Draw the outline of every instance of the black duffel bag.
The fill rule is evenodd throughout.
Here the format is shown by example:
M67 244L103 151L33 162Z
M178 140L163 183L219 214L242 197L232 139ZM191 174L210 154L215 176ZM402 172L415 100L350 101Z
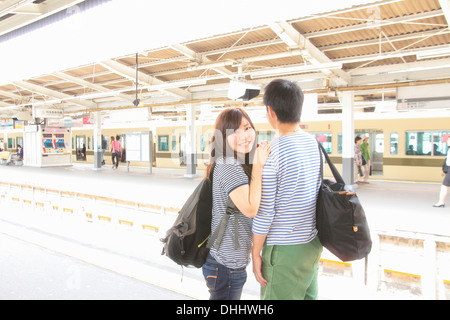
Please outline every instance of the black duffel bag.
M321 169L320 171L322 183L319 190L316 208L316 224L320 241L324 247L343 261L351 261L361 259L365 257L370 253L372 245L369 228L363 208L355 192L347 186L339 173L320 143L319 144L321 163ZM323 179L323 165L322 154L324 155L336 181Z

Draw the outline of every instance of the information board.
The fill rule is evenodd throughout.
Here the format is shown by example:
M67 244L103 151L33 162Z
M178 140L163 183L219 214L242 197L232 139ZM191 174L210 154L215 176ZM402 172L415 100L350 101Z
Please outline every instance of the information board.
M138 132L126 132L126 143L127 161L148 162L150 158L150 135L148 131L142 131Z

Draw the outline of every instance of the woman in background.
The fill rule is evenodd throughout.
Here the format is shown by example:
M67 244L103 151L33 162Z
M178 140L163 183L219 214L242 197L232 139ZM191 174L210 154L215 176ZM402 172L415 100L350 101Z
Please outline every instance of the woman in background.
M434 203L433 207L437 207L444 208L445 206L445 200L448 193L448 189L450 186L450 170L448 170L450 166L450 136L447 140L447 156L445 160L444 167L447 167L447 171L442 184L441 186L440 193L439 201L435 204Z

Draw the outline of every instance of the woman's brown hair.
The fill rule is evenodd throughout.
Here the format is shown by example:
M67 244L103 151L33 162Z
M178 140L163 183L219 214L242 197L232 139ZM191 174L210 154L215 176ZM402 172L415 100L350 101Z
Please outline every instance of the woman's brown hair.
M245 154L245 158L238 157L237 152L232 149L227 142L227 136L234 133L240 126L244 116L256 133L255 128L249 116L242 108L236 107L231 107L222 111L217 118L215 124L215 128L210 145L211 146L210 161L206 171L206 176L211 178L211 174L215 165L216 159L223 156L232 156L239 161L249 179L251 178L252 165L250 162L256 149L256 140L249 153Z

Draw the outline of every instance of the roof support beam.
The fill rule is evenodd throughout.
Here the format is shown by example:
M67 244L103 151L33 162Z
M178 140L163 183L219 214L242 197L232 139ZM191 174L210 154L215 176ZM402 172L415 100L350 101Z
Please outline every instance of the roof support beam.
M319 31L305 34L305 37L309 39L318 37L327 36L349 32L362 31L360 30L370 29L374 27L374 22L380 27L401 23L399 24L421 24L420 20L428 19L440 16L442 16L443 12L442 10L435 10L433 11L420 13L407 16L398 17L390 19L373 21L375 20L367 20L367 23L361 23L356 25ZM331 15L329 18L333 18Z
M0 96L5 96L11 98L15 100L22 100L23 98L22 96L15 94L11 92L0 90Z
M72 103L80 105L89 108L96 108L97 104L91 101L76 99L76 97L45 88L41 86L37 85L24 81L17 81L13 84L24 89L41 95L48 96L54 99L59 100L57 99L66 100L71 100Z
M111 95L114 95L126 101L130 102L134 100L134 98L125 94L120 94L122 93L117 94L112 91L111 90L100 85L94 84L82 79L77 78L66 74L67 73L59 72L55 72L54 75L69 82L75 83L84 87L86 87L104 93L111 92Z
M136 70L128 67L116 61L110 60L100 62L101 65L115 73L120 75L132 81L136 81ZM138 82L146 86L153 85L164 84L164 82L154 77L145 74L141 72L138 72ZM175 96L180 97L183 99L190 100L191 98L191 94L184 90L177 88L167 89L164 90Z
M213 62L209 59L205 57L200 56L194 51L183 45L179 44L175 44L170 46L170 47L186 56L187 57L194 60L196 62L200 64L205 63L209 63ZM211 67L211 69L218 73L219 73L231 79L233 79L234 78L233 73L223 66L214 66L216 67Z
M286 21L281 22L272 24L270 26L275 33L290 47L298 47L306 52L302 57L309 62L314 65L318 65L322 63L332 63L333 61L329 58L313 44ZM338 77L337 84L339 86L347 85L350 81L350 75L342 70L333 70L333 71L324 69L323 72L328 75L334 74Z
M26 4L14 8L11 6L7 8L0 6L0 16L9 13L23 13L21 14L17 14L2 22L0 29L0 36L7 33L15 30L39 20L40 20L60 11L68 9L68 8L86 0L61 0L53 2L49 4L45 3L39 4L32 4L33 0L29 1L21 1ZM23 14L25 13L34 13L32 14ZM27 9L26 5L30 6ZM15 12L16 9L20 12ZM18 2L16 1L9 1L12 2Z

